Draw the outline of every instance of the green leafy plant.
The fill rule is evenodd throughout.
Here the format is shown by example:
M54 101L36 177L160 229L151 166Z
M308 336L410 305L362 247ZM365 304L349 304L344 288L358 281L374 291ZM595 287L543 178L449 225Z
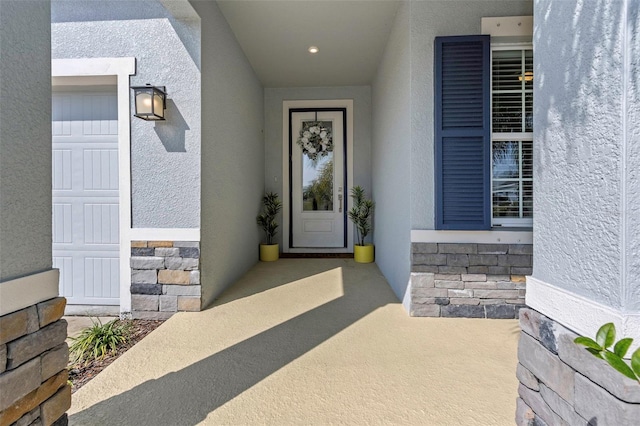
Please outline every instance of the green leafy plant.
M276 221L276 217L282 206L277 193L269 192L263 198L263 205L262 212L256 217L257 224L264 230L266 237L266 244L270 245L274 244L274 238L277 232L278 225Z
M574 343L585 346L587 351L596 357L604 360L616 370L625 376L640 383L640 348L635 351L631 356L630 365L625 362L624 358L633 342L633 338L624 338L615 343L616 332L614 323L606 323L598 330L595 340L587 337L579 337L574 339ZM613 352L610 349L613 345Z
M371 219L375 205L373 201L365 198L365 192L363 188L359 186L356 186L351 189L351 196L354 200L353 207L349 210L348 215L350 219L356 227L358 236L358 245L363 246L365 245L364 241L366 237L372 230Z
M93 325L83 330L78 337L70 339L74 341L70 348L71 359L74 364L83 361L88 362L94 359L98 359L102 358L108 354L113 353L122 345L128 341L131 333L131 326L129 322L114 320L103 325L98 318L97 322L93 321Z

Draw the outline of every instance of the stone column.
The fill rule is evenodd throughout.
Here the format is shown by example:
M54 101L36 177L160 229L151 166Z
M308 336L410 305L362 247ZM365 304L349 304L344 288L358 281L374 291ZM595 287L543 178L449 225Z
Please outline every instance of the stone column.
M132 317L138 319L167 319L179 311L201 311L200 258L200 243L196 241L131 241L131 271Z
M23 424L63 425L67 422L65 413L70 406L71 390L67 382L68 347L65 342L67 325L62 318L66 299L58 297L58 272L52 269L51 244L51 103L50 2L45 0L32 1L2 0L0 6L0 425Z
M636 349L640 341L640 77L639 1L621 0L605 2L536 0L534 6L534 252L533 275L527 278L527 308L520 311L522 331L519 349L518 377L520 381L517 424L636 424L640 414L640 385L620 374L573 343L577 335L593 336L603 323L614 322L618 331L618 337L634 337Z

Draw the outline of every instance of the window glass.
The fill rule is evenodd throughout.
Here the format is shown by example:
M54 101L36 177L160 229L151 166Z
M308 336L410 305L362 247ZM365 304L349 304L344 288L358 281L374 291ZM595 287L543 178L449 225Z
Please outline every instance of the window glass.
M502 141L493 143L493 180L518 179L520 175L520 159L519 142L515 141Z
M533 54L531 49L515 49L511 50L493 50L492 55L492 207L493 224L503 226L530 226L532 222L533 202L533 134Z
M302 153L303 159L303 211L334 211L334 193L333 189L334 179L334 152L325 152L324 154L312 158ZM319 126L320 130L327 131L332 134L332 122L328 121L321 121Z

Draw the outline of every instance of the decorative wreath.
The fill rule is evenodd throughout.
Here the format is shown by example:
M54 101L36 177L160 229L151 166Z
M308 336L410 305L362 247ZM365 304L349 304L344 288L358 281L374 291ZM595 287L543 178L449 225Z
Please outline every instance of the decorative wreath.
M313 161L319 160L318 158L327 156L329 152L333 152L333 141L331 131L319 121L311 121L307 122L303 122L302 128L300 132L297 144L302 148L303 154Z

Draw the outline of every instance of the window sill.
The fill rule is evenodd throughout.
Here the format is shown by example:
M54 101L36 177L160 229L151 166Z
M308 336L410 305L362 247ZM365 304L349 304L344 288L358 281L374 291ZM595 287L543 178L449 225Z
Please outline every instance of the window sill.
M512 228L496 227L489 231L465 231L421 230L411 230L411 243L469 243L492 244L533 244L533 232L531 228Z
M532 232L534 227L530 226L492 226L491 231L488 232L492 232L499 231L514 232Z

